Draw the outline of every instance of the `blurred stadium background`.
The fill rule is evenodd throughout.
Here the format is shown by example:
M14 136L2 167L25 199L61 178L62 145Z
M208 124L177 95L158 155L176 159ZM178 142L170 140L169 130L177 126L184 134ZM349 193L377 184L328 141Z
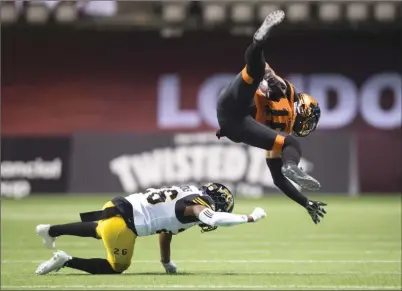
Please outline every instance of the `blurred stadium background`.
M0 1L1 33L1 173L2 219L2 284L18 288L29 283L30 289L37 284L14 276L19 269L16 264L3 265L7 261L47 259L48 253L41 253L39 243L31 240L33 228L44 212L48 222L59 223L78 218L77 212L99 207L112 196L170 184L200 183L213 180L228 184L239 198L238 211L249 211L254 204L265 204L273 222L293 234L308 232L324 240L321 249L334 250L327 259L352 258L376 265L362 269L362 263L334 267L330 260L324 271L367 271L373 281L349 273L356 281L318 280L324 290L336 286L347 288L351 283L363 290L366 285L400 289L401 269L401 171L402 43L402 1L305 1L301 0L251 1L20 1ZM219 92L244 65L243 54L256 28L268 13L279 8L287 13L286 22L277 29L265 53L267 60L278 74L292 80L298 88L316 97L321 104L322 118L318 130L310 137L301 140L304 152L301 166L322 183L321 199L334 205L320 233L294 203L278 196L266 166L263 151L216 139L215 103ZM278 245L278 250L271 249L278 259L295 258L283 249L301 247ZM11 247L25 242L35 252L31 254L13 252ZM295 282L306 289L313 283L285 277L275 283ZM274 241L291 238L279 230L270 229ZM255 250L255 254L238 252L240 258L266 258ZM230 289L253 288L248 278ZM319 266L303 265L305 271L323 271ZM231 231L232 238L239 244L246 238ZM294 213L284 223L282 209ZM62 214L53 206L66 204ZM232 268L222 262L215 270ZM291 263L282 270L295 270L296 265ZM307 246L306 257L296 257L307 261L308 251L316 246ZM227 247L214 248L224 256ZM15 231L28 230L23 239ZM300 229L294 223L299 214L301 222ZM157 247L144 260L157 255ZM342 239L353 241L353 245L342 244ZM179 247L191 253L190 247L184 244ZM37 288L51 287L47 281ZM64 278L75 285L77 279ZM381 279L374 279L373 269ZM263 268L271 268L268 260ZM192 285L198 282L187 278ZM25 273L32 272L32 264ZM9 198L26 198L15 201Z

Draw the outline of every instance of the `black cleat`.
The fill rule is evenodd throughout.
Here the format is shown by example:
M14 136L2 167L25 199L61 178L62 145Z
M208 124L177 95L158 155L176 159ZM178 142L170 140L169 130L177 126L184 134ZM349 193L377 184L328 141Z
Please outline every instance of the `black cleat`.
M276 10L276 11L270 13L266 18L254 35L254 43L259 44L257 43L262 43L266 40L269 35L270 30L275 26L279 24L284 20L285 16L285 15L284 11L280 10Z
M321 186L319 182L315 179L309 175L307 174L296 165L292 164L290 164L282 166L281 171L284 176L294 182L300 186L304 189L316 191L320 189Z

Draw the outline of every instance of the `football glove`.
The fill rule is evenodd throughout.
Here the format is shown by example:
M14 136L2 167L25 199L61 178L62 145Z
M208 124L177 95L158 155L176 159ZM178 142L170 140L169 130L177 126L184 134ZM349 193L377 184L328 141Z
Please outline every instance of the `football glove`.
M167 274L173 274L177 272L177 267L173 261L168 261L170 262L166 263L161 262L163 266L164 267Z
M264 209L263 209L259 207L258 207L253 210L253 211L250 215L253 219L254 223L255 222L265 217L266 217L266 213L265 213Z
M326 213L325 209L322 207L327 205L328 204L319 201L315 201L309 200L307 204L306 208L314 223L316 224L320 222L320 217L323 218Z

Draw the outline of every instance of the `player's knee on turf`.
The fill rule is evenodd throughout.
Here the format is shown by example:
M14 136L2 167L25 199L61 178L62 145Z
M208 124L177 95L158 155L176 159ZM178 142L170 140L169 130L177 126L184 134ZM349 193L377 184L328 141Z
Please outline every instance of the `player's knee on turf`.
M122 273L126 270L128 269L131 264L129 263L112 263L108 262L110 263L113 270L117 273Z

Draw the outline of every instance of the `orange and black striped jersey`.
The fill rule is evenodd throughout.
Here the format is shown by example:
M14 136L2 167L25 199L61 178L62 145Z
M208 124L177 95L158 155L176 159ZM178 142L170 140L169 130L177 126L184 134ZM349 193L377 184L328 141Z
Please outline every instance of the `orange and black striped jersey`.
M294 111L295 93L296 95L295 87L289 81L285 80L287 87L287 92L286 96L280 96L276 98L268 98L264 95L258 90L256 92L254 98L256 109L255 119L259 122L264 124L269 127L275 130L289 134L292 132L293 127L296 115ZM277 152L274 150L270 151L267 151L267 158L276 158L280 156L280 152Z
M278 98L268 98L265 96L257 89L254 99L256 107L256 115L255 117L257 121L264 124L269 127L278 131L285 132L289 134L293 131L292 130L295 118L294 108L295 94L295 88L290 82L285 80L288 88L287 93L288 96L281 96Z

